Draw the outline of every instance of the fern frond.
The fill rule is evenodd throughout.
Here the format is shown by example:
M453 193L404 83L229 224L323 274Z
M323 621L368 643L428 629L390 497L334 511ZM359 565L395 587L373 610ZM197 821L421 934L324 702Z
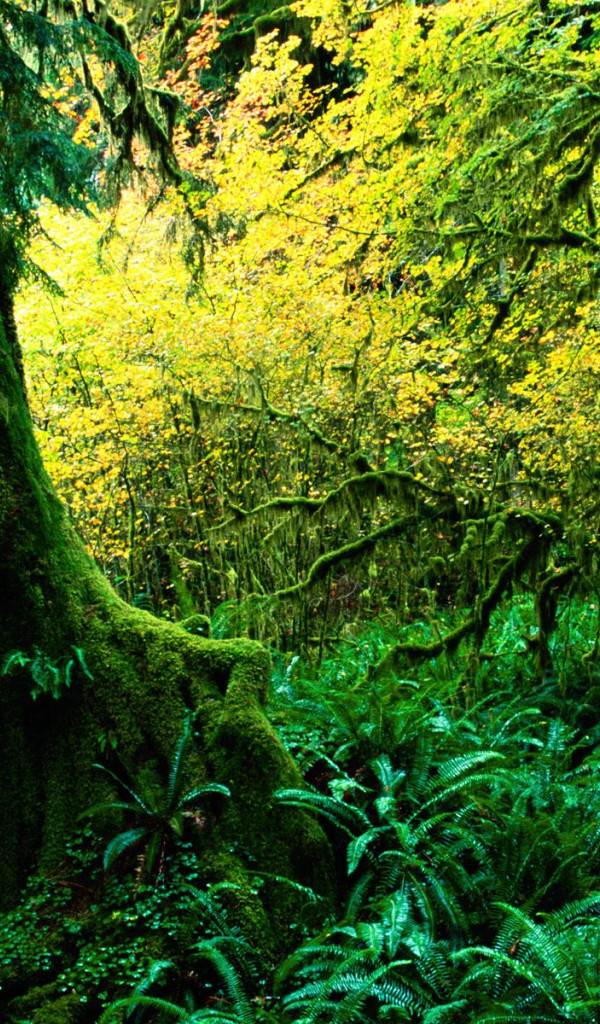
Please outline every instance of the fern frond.
M364 1011L364 1006L371 993L364 988L360 988L353 991L348 992L342 999L338 999L334 1004L332 1018L333 1024L352 1024L352 1022L363 1022L365 1024L372 1019L371 1015L366 1015Z
M278 991L282 983L286 981L295 971L300 977L304 977L316 970L322 970L324 964L335 963L346 958L346 950L339 946L330 945L314 940L299 947L286 958L276 971L274 981L274 990Z
M75 656L75 660L84 675L91 681L93 681L93 676L88 667L86 662L83 649L72 645L71 648Z
M343 920L349 922L355 921L358 914L360 912L376 878L375 872L368 871L361 875L349 893L345 907ZM388 886L388 891L393 886Z
M406 777L406 771L393 768L388 754L382 754L371 762L371 766L383 789L393 795L398 786Z
M122 801L112 801L103 801L88 808L78 816L78 820L93 816L100 813L117 810L130 813L139 813L139 804Z
M508 718L490 737L490 748L492 749L503 742L506 734L515 721L519 724L525 720L529 726L529 719L537 718L541 718L541 712L539 708L529 707L517 711ZM520 734L510 736L511 745L516 745L522 743L525 738ZM527 733L525 739L529 741L531 733Z
M166 793L166 801L167 815L175 809L179 802L179 797L183 783L183 773L182 768L191 742L192 734L191 715L188 711L185 716L182 732L178 741L170 769Z
M139 995L133 995L116 1001L109 1005L98 1020L98 1024L109 1024L117 1019L117 1015L120 1015L122 1011L141 1007L157 1011L182 1024L195 1024L199 1019L197 1015L191 1014L183 1008L169 1001L154 997Z
M369 845L383 834L389 831L389 825L372 828L358 836L349 843L347 850L347 867L348 875L351 875L357 868L364 854L367 852Z
M492 760L506 760L505 756L498 751L488 750L455 757L443 763L438 766L438 775L440 780L445 784L454 782L466 774L471 772L483 764L488 763Z
M309 1013L310 1020L319 1016L322 1006L333 993L342 994L350 990L348 981L357 965L368 964L370 957L369 950L359 950L349 951L345 949L340 962L336 963L330 963L328 958L312 965L314 971L319 973L322 977L316 977L301 988L284 997L283 1002L284 1006L289 1007L305 1005L307 996L310 1002Z
M449 1003L428 1008L425 1011L422 1018L422 1024L449 1024L457 1019L457 1011L462 1011L466 1008L467 1004L466 1000L456 1000Z
M361 922L357 924L355 931L356 937L364 943L366 947L373 955L376 959L380 956L384 948L385 931L380 922Z
M409 1012L411 1016L422 1013L428 1002L424 997L423 993L417 991L415 986L409 985L389 978L379 981L371 982L370 995L377 998L382 1008L388 1008L403 1009ZM412 963L408 960L392 963L385 969L389 972L397 966L403 966Z
M130 795L135 804L148 815L155 815L156 809L146 797L134 790L112 771L104 765L95 762L92 767L96 768L103 772L111 778L115 784L118 790L123 790Z
M359 829L370 828L371 824L366 814L358 808L345 803L338 799L313 791L297 789L278 789L273 796L284 805L294 806L321 814L334 824L341 828L353 837Z
M178 802L178 807L183 807L189 804L194 803L209 794L219 794L227 797L231 797L231 791L226 785L218 783L208 783L194 788L183 795Z
M450 820L452 816L452 812L444 811L416 824L416 826L413 830L411 836L411 847L415 846L432 831L444 822ZM411 823L417 816L412 816Z
M306 896L309 902L313 903L322 902L324 897L314 891L311 887L303 885L287 877L263 871L253 871L253 875L288 887L302 895Z
M501 904L501 908L519 924L523 931L522 943L534 952L540 962L546 969L548 977L559 990L566 1001L577 1000L579 993L574 979L572 966L564 950L555 942L553 937L545 927L535 924L521 909Z
M211 962L221 977L234 1006L236 1015L240 1024L253 1024L253 1013L244 991L240 976L231 961L211 941L205 940L197 943L190 949L193 954Z
M436 792L421 806L421 812L455 795L471 788L481 789L487 787L494 789L502 782L509 791L514 790L516 783L515 775L507 769L499 768L496 773L485 773L466 776Z
M146 995L150 987L160 980L164 974L175 967L173 961L167 960L155 960L150 966L145 976L137 983L131 997L138 995Z
M197 914L204 913L219 933L225 935L237 935L237 930L231 928L227 920L226 912L219 902L218 897L222 891L238 891L240 887L236 883L227 882L213 883L205 892L193 886L186 886L188 890L194 898L196 906L192 908L192 912Z
M556 1010L561 1011L565 1004L557 999L557 993L552 987L547 978L540 974L539 970L535 970L535 965L530 966L520 959L514 958L487 947L469 947L466 949L457 951L451 955L456 960L464 959L471 955L476 954L486 957L495 966L501 965L508 968L515 976L528 982L546 997ZM483 972L479 969L483 965L476 965L475 971L469 973L458 988L462 988L465 984L481 977Z
M594 918L600 914L600 892L595 892L584 898L570 902L561 908L544 915L544 927L554 934L563 931L565 927L581 919L588 920L591 911L595 911Z
M415 804L420 804L422 795L426 789L430 774L433 770L432 757L432 746L431 739L420 732L417 738L416 747L407 781L407 792Z
M447 943L438 943L428 942L416 960L416 964L420 977L425 980L436 996L451 996L454 992L455 975L450 958L450 949Z
M466 931L466 921L465 914L461 911L456 897L438 874L430 868L428 862L423 858L412 857L408 859L401 851L391 850L383 852L380 856L380 860L397 860L400 875L404 886L411 887L419 894L422 906L426 909L427 919L433 924L435 916L432 905L432 899L439 908L445 911L446 919L457 933Z
M104 852L103 861L103 866L106 871L109 870L117 858L127 850L134 846L148 835L148 830L143 827L138 827L120 833L109 842Z

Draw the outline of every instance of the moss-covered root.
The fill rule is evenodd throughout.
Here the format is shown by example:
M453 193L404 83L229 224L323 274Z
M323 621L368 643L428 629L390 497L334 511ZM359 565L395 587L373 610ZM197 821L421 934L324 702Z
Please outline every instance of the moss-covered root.
M254 942L274 951L298 910L298 883L312 887L329 900L334 889L330 850L319 825L306 815L278 805L273 795L276 788L301 785L299 772L263 712L269 675L268 654L257 642L204 640L122 603L103 583L92 592L82 643L91 678L80 672L72 686L58 701L44 696L32 705L24 679L15 679L3 691L4 711L0 729L8 746L12 742L12 764L6 766L11 785L1 798L3 815L18 825L0 835L4 903L13 902L27 866L49 869L62 860L65 840L76 825L78 814L107 793L99 791L106 779L91 766L99 757L99 740L107 735L133 773L146 772L165 777L188 710L193 712L200 739L192 759L193 784L214 780L228 784L232 795L210 835L210 848L199 852L206 881L228 879L239 885L240 924L250 924ZM255 872L272 879L262 883L259 899L252 891ZM274 877L290 879L290 883L274 881Z
M299 903L307 901L298 889L282 880L287 879L312 889L324 899L326 905L332 900L335 889L333 862L330 848L319 825L310 816L278 804L274 797L276 788L302 785L300 773L267 720L262 709L265 674L262 650L257 645L253 656L235 660L217 727L211 742L211 757L215 774L229 785L233 798L224 822L224 833L249 864L266 879L262 894L274 935L283 938L288 924L298 913Z

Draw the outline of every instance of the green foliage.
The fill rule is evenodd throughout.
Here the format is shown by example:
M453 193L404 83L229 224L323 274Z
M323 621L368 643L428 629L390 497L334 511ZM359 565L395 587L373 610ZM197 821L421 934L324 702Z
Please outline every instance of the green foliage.
M35 646L31 656L22 651L13 652L6 658L0 674L5 676L23 669L31 681L30 694L34 701L41 695L46 695L58 700L71 687L76 670L92 681L93 678L86 664L83 650L72 645L73 656L63 658L56 662Z
M190 39L185 62L169 81L183 99L178 150L193 175L180 192L212 228L214 260L200 294L173 313L177 268L161 286L142 246L139 327L117 323L124 356L101 366L94 319L61 325L60 370L37 403L54 469L72 509L133 605L165 611L174 592L187 629L268 637L280 650L272 713L305 774L305 788L281 788L275 800L322 820L336 855L339 906L316 934L303 911L295 923L299 943L282 965L267 965L227 917L228 888L198 889L196 852L202 856L207 797L230 795L226 785L193 779L192 723L188 717L166 773L115 768L116 752L103 733L106 764L97 766L116 793L88 813L120 817L100 863L82 860L64 887L47 878L30 885L25 905L4 919L2 964L8 980L53 981L57 994L81 989L93 1020L242 1022L482 1024L497 1021L592 1024L599 1011L600 735L598 730L597 383L598 373L598 14L593 5L476 0L466 5L340 4L299 0L294 10L328 58L312 68L295 58L301 39L262 37L236 88L207 96L220 81L217 48L261 28L254 3L225 25L226 2L195 24L186 3L167 15L172 37ZM132 149L136 116L166 179L182 182L158 121L147 120L146 93L123 26L93 3L84 24L0 2L13 28L0 38L2 99L17 110L0 128L10 160L0 180L0 251L11 291L43 199L84 208L104 139L82 151L69 109L82 94L82 81L66 79L69 47L107 76L95 98L113 142L107 177L118 186ZM76 669L89 675L80 648L58 664L39 651L11 654L2 671L30 673L33 695L61 696ZM255 885L289 886L309 905L315 894L289 879L257 875ZM45 425L49 397L68 412L55 429ZM62 467L69 445L79 461L76 476ZM123 241L119 276L135 251ZM303 665L280 652L310 653ZM274 843L267 824L256 844ZM228 866L204 863L221 878Z
M118 794L118 799L96 804L85 813L89 816L118 811L135 822L112 837L105 850L103 860L105 870L110 869L116 860L133 849L140 848L139 872L142 876L162 875L165 869L167 850L170 843L182 839L186 820L193 822L200 834L206 826L206 819L200 808L207 796L215 794L228 797L231 793L226 785L211 782L188 787L188 761L193 745L192 715L188 714L170 765L166 784L151 780L142 781L141 785L130 784L127 776L121 777L104 765L96 764L97 768L110 778Z
M294 749L303 742L298 720L305 719L311 748L305 763L312 790L280 792L280 799L311 809L336 826L348 875L345 915L341 921L295 951L278 971L277 988L292 1019L339 1020L386 1019L386 998L394 991L396 1012L433 1022L563 1020L593 1021L599 993L593 981L600 934L595 886L598 858L597 747L590 735L560 719L556 709L579 719L578 703L561 697L560 683L548 680L523 696L498 689L467 711L453 677L436 676L436 665L420 670L412 686L389 678L374 685L391 726L376 734L380 751L374 758L360 728L336 747L340 720L347 724L353 709L368 722L370 693L352 676L346 653L314 674L299 673L297 664L279 682L275 696L293 720L286 737ZM503 658L494 667L496 688L519 666L521 642L511 607L491 625ZM380 987L382 977L391 983L385 993Z
M23 892L21 905L0 918L0 975L3 985L12 978L20 975L44 978L60 963L62 952L60 931L52 941L51 931L65 913L70 901L69 889L53 885L51 881L41 878L31 879Z
M499 906L507 918L495 948L473 947L454 953L454 961L475 962L460 985L462 991L477 991L480 997L484 993L490 998L485 1015L478 1019L501 1020L509 1012L515 1015L514 1019L525 1019L534 1000L540 1019L571 1020L589 1024L596 1020L600 1003L597 970L600 941L600 924L598 917L600 894L596 893L542 917L539 924L518 908L503 905Z
M68 889L48 879L33 885L23 907L3 919L2 963L7 980L17 971L53 984L55 996L75 990L88 1000L85 1020L167 1024L167 1020L336 1024L419 1020L427 1024L482 1024L486 1021L540 1021L591 1024L598 1012L597 960L600 941L598 878L600 871L600 761L597 738L581 721L586 709L563 694L559 680L547 679L522 694L500 687L520 663L521 636L512 604L489 627L503 657L493 666L495 690L469 707L462 684L441 665L420 666L412 680L385 677L366 685L364 669L386 643L385 634L359 636L350 659L347 644L319 670L295 660L275 673L274 711L290 747L301 755L308 788L280 790L278 800L319 816L329 832L337 857L340 912L315 926L313 915L300 909L293 931L297 943L283 963L271 965L230 920L230 908L243 894L230 883L198 886L198 861L192 844L179 840L165 845L163 873L149 884L127 873L116 842L109 875L102 872L99 839L88 829L69 850ZM112 773L133 828L159 827L146 784L134 785ZM172 757L161 801L170 793L173 808L191 792L185 774L189 721ZM289 879L256 875L256 886L295 884ZM297 885L298 900L314 907L314 893ZM592 631L593 615L581 608L581 622ZM133 837L122 831L125 848ZM530 608L520 609L526 623Z

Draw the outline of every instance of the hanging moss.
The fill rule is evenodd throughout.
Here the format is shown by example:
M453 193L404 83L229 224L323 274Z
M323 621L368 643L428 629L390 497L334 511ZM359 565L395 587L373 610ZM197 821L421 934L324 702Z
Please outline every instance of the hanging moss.
M472 613L457 627L428 644L405 642L393 645L372 669L371 675L378 676L398 668L405 661L412 664L436 657L441 654L454 652L462 640L471 635L476 635L479 643L482 641L489 624L492 613L506 591L515 579L522 575L539 551L540 536L538 532L523 543L516 554L505 562Z

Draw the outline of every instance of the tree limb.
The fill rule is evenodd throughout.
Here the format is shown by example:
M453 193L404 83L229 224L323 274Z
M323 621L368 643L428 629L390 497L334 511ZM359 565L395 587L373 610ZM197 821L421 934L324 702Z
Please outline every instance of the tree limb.
M491 615L497 606L500 600L515 578L523 572L538 549L540 541L539 534L529 538L512 558L508 560L500 570L483 597L479 611L471 613L461 624L438 639L428 644L405 642L395 645L370 669L369 677L377 677L386 672L398 669L403 658L413 663L433 658L443 653L452 653L466 636L480 630L483 636L488 628Z

